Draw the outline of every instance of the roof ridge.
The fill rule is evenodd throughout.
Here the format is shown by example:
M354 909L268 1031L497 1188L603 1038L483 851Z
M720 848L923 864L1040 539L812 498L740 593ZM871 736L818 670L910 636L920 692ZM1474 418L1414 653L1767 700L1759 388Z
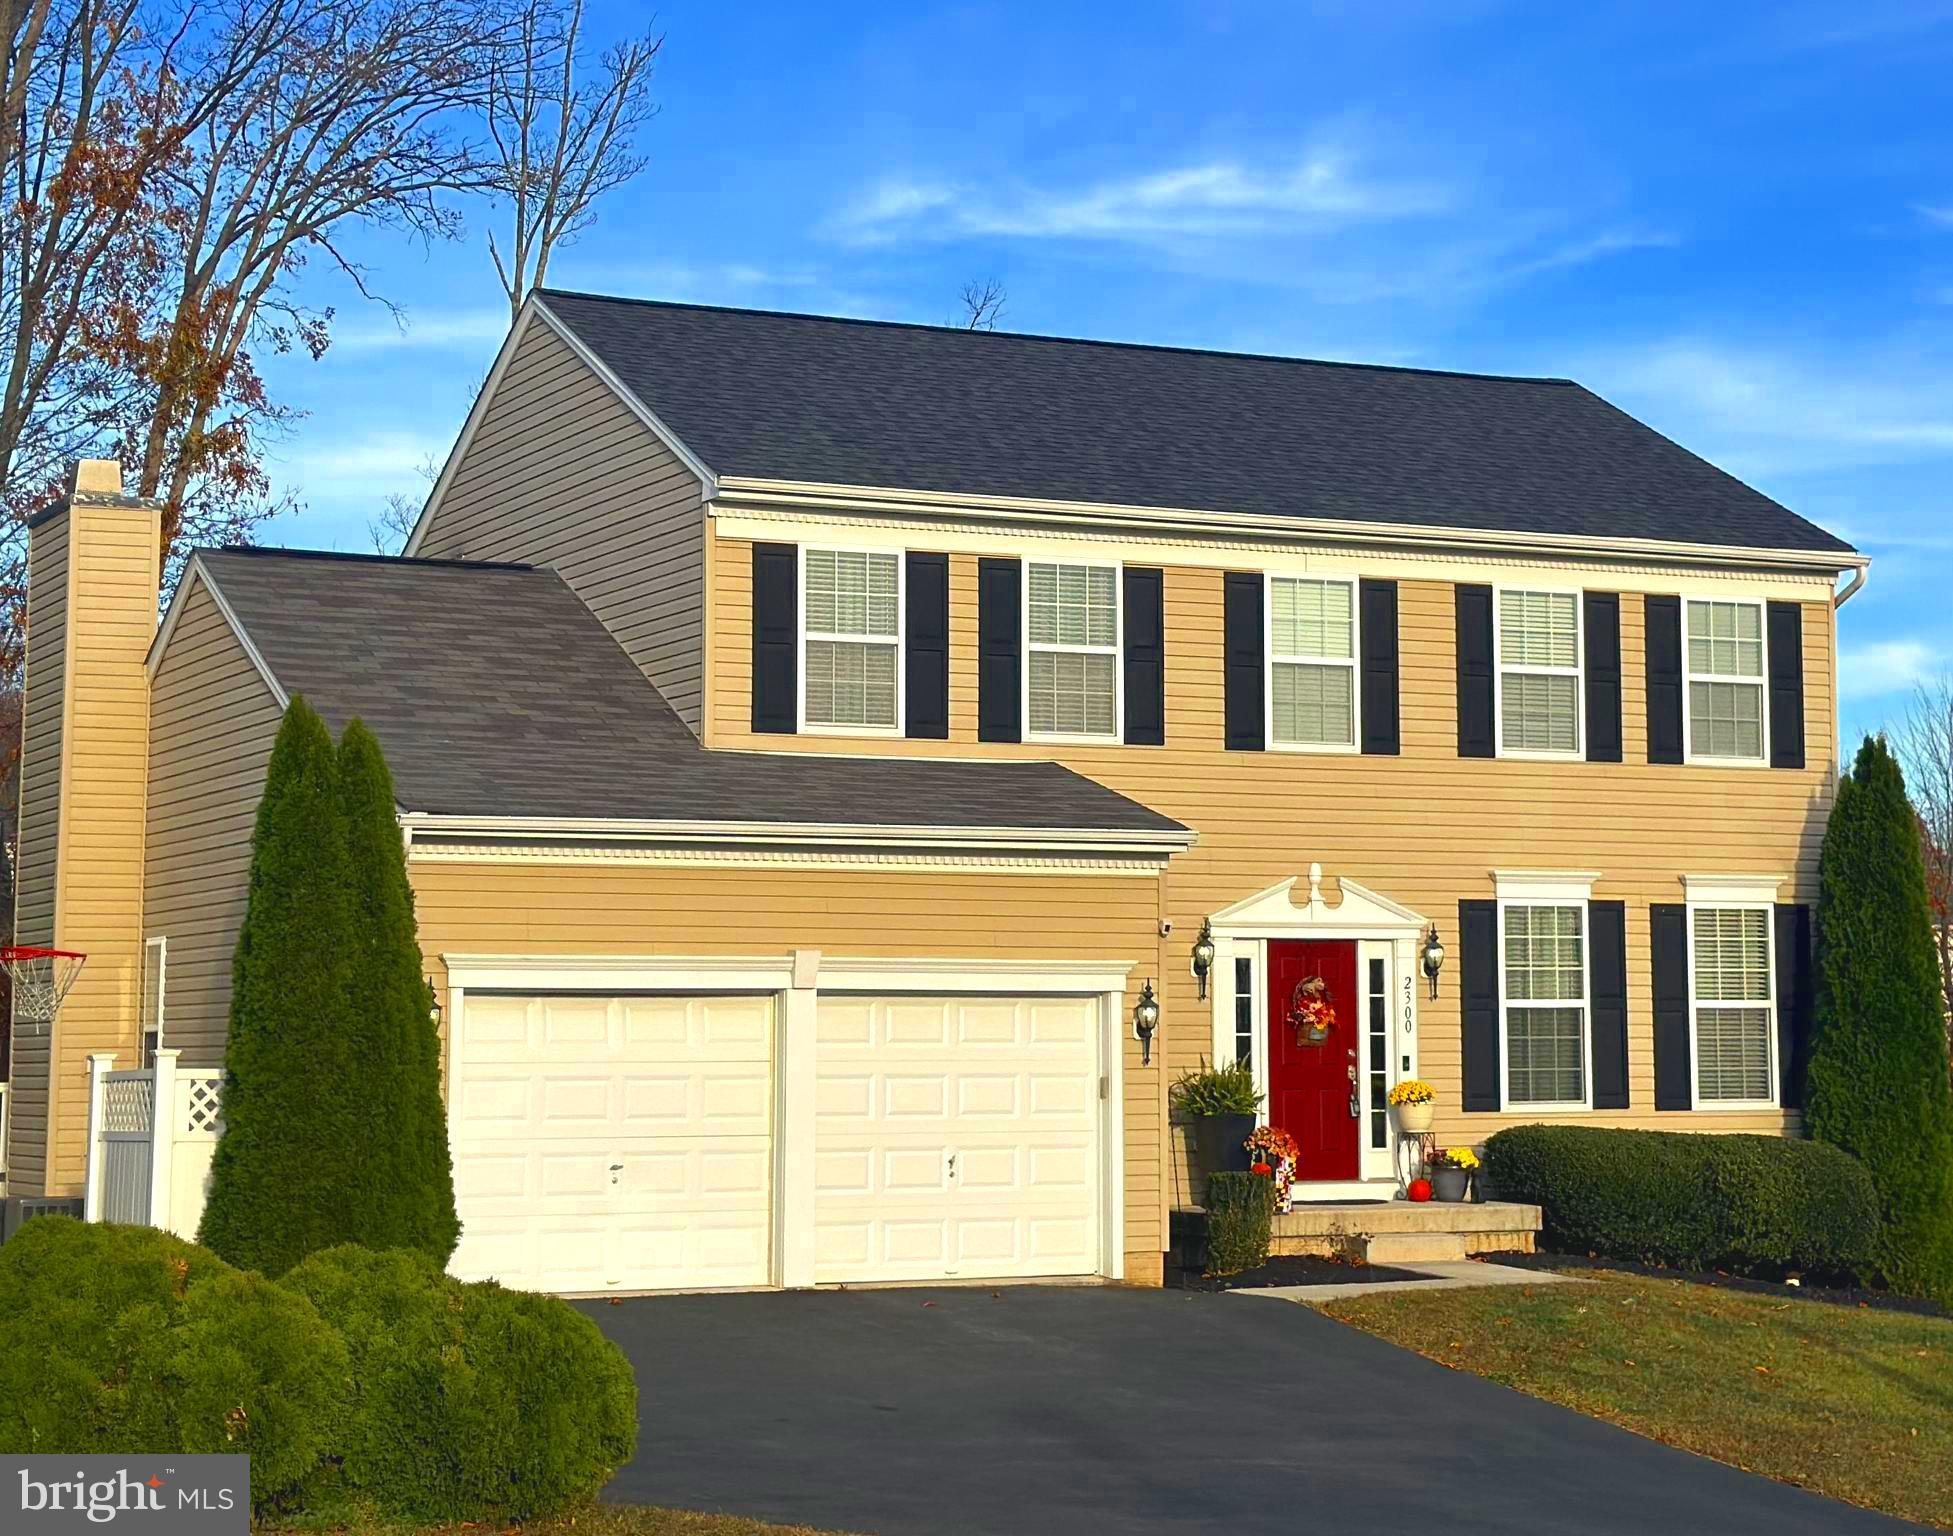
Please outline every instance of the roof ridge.
M547 569L530 563L423 557L279 546L224 545L197 547L190 552L193 556L215 554L278 558L310 559L396 566L462 568L468 569L537 572Z
M1097 348L1284 364L1293 366L1379 372L1487 382L1579 388L1578 381L1566 377L1505 374L1467 370L1320 358L1283 354L1002 330L972 331L960 326L728 305L715 305L555 288L537 288L534 293L543 300L554 297L673 310L808 321L826 324L960 336L986 336L1058 346Z

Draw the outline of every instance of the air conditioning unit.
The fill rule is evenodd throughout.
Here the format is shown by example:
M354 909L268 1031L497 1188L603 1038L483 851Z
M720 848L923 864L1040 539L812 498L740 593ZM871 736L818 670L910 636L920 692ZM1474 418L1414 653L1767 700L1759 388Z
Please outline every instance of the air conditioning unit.
M0 1205L0 1242L10 1238L24 1221L40 1215L65 1215L81 1220L84 1215L84 1200L80 1197L35 1197L22 1196L6 1198Z

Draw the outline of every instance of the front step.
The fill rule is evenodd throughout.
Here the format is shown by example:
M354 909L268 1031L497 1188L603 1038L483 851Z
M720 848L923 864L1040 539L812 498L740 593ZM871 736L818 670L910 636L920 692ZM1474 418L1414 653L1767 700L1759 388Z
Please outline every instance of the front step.
M1367 1264L1384 1266L1433 1261L1462 1261L1468 1257L1464 1237L1458 1233L1388 1232L1368 1236L1364 1244L1364 1260Z
M1279 1255L1334 1257L1377 1263L1456 1260L1484 1252L1533 1252L1542 1217L1539 1206L1514 1202L1453 1203L1386 1200L1373 1202L1298 1203L1292 1211L1274 1216L1271 1251Z

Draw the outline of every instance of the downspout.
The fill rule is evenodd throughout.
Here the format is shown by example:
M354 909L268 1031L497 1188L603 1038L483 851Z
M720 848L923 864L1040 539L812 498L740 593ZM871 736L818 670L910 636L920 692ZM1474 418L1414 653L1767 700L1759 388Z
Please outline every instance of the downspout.
M1869 568L1869 561L1852 569L1851 579L1842 589L1835 592L1832 601L1834 611L1839 609L1857 593L1865 584Z

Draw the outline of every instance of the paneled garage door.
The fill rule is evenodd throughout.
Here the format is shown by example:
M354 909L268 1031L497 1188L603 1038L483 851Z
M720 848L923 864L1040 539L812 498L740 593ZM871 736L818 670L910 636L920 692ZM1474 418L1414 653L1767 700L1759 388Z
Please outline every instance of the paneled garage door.
M1096 998L823 996L818 1005L816 1125L815 1279L818 1283L1085 1275L1099 1270L1099 1002Z
M766 1285L770 1279L774 1004L769 996L503 996L469 993L451 1046L450 1132L463 1234L450 1268L465 1279L496 1278L514 1287L560 1292Z

